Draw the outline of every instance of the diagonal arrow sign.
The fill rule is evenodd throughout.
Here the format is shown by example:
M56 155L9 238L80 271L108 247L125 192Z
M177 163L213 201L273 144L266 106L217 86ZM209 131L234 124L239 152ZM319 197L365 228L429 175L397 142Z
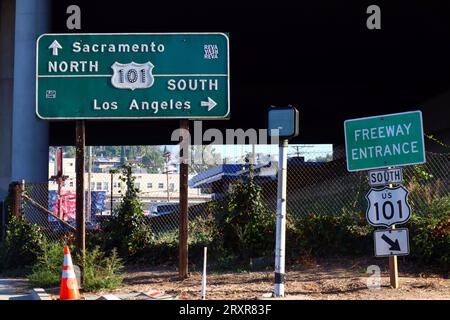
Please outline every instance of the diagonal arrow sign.
M50 46L49 45L48 49L52 49L52 55L57 56L58 56L58 50L61 49L62 49L62 47L58 41L56 40L54 40Z
M208 96L208 101L201 101L201 106L204 107L208 107L208 112L212 110L217 104L214 100L209 97Z
M401 250L398 239L397 239L394 241L390 238L383 234L381 238L383 240L391 246L389 250L394 251L401 251Z

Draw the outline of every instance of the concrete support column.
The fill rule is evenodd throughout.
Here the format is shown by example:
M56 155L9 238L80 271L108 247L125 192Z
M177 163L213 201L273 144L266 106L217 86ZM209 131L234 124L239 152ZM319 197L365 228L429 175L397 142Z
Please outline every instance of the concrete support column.
M0 2L0 82L0 201L7 195L8 187L11 180L11 154L12 148L11 144L12 132L12 116L13 94L14 50L15 10L15 0L4 0Z
M42 182L48 180L48 124L36 117L35 110L36 39L41 34L49 31L50 23L50 6L48 0L16 0L15 15L14 69L13 89L12 132L11 142L12 146L11 161L11 180L18 181L24 179L28 182Z

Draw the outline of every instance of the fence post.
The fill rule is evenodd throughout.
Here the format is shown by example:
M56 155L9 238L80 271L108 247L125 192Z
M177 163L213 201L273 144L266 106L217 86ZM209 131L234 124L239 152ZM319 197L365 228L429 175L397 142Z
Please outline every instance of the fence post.
M12 206L12 213L16 218L20 217L21 197L21 191L22 193L21 185L19 182L15 182L13 186Z

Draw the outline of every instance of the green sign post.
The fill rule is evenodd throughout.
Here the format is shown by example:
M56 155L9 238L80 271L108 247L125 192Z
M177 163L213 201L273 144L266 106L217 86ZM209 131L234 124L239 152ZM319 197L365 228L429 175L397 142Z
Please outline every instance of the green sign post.
M344 122L347 164L348 171L358 171L396 166L401 166L426 163L424 138L421 111L408 112L348 120Z
M229 44L228 35L221 33L166 33L162 34L44 34L37 39L36 102L36 113L38 117L48 120L69 119L175 119L223 119L229 117Z

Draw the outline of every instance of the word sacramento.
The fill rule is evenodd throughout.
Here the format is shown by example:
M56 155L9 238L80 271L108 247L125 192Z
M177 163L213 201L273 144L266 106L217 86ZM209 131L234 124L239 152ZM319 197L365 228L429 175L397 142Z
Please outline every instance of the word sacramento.
M165 51L165 46L162 44L158 44L154 42L139 44L130 44L126 43L112 44L105 43L83 44L81 41L72 43L72 51L76 53L105 53L103 52L112 53L150 53L161 53Z
M351 154L352 160L357 160L377 158L388 157L390 156L401 155L419 153L418 145L418 141L407 141L409 142L394 143L381 146L380 145L364 147L354 148L351 149Z

